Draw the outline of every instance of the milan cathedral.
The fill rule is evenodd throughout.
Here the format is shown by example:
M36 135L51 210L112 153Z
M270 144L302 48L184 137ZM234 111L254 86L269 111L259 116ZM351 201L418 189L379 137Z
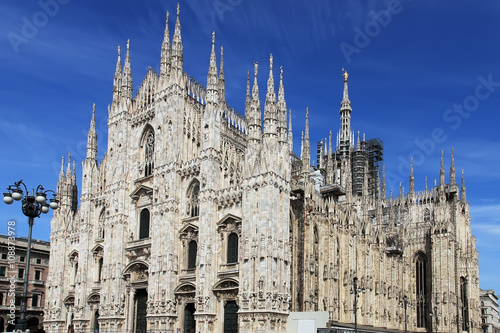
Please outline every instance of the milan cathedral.
M428 332L471 332L480 319L478 272L478 254L470 226L470 218L463 172L458 185L453 156L447 177L442 153L439 180L421 192L415 191L412 165L407 192L401 185L398 195L386 194L382 140L366 138L352 131L347 71L339 82L340 128L333 139L332 132L317 136L326 138L317 143L317 164L312 166L308 111L302 136L300 157L293 153L292 117L286 106L283 69L275 85L273 58L269 58L269 73L263 107L259 95L257 62L248 76L244 117L226 102L222 46L218 65L213 34L206 87L183 71L183 47L178 6L174 32L171 40L167 18L161 52L159 73L150 68L133 97L132 77L129 41L123 64L119 46L111 104L108 108L108 142L104 157L98 162L95 106L91 118L86 157L82 162L81 188L78 192L74 161L63 159L57 189L61 203L51 222L51 255L44 323L47 332L66 332L69 324L77 331L124 332L286 332L290 312L327 311L330 321L323 326L352 327L355 322L361 327Z

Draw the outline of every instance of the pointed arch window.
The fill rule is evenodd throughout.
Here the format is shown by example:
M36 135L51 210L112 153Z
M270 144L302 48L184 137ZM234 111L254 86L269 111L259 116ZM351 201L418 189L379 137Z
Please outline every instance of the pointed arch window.
M199 198L200 184L198 180L194 180L189 188L188 193L188 207L187 212L189 216L190 217L194 217L199 216Z
M196 267L197 246L197 242L193 240L189 242L188 249L188 269L195 269Z
M239 238L237 234L233 232L228 237L227 258L227 263L229 264L238 262L238 252Z
M417 327L421 328L425 328L427 324L427 267L427 259L423 253L419 253L416 259L415 269L416 277L416 297Z
M467 281L463 276L461 277L460 278L460 301L462 321L462 330L464 331L468 330L469 316L468 306L467 285Z
M145 147L144 151L145 155L145 159L144 176L148 176L151 175L154 167L154 147L155 139L153 131L149 131L146 136Z
M150 220L150 213L148 209L143 209L140 214L139 236L139 239L142 239L149 238Z

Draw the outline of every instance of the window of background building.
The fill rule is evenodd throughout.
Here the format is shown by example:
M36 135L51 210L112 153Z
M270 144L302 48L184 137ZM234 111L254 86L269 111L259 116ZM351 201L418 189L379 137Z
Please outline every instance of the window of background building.
M21 262L25 262L25 256L20 256L20 260Z
M18 278L22 278L20 279L24 278L24 270L25 269L22 268L18 269Z
M35 270L35 275L34 279L37 280L41 280L42 276L42 271L38 270Z
M35 294L33 294L32 297L32 301L31 306L34 307L38 307L39 299L39 295Z
M1 255L1 259L5 259L3 260L7 259L7 253L2 253Z
M41 264L42 263L42 259L38 258L36 260L36 264Z
M4 293L2 292L0 292L0 305L4 305Z
M5 277L6 275L6 267L4 266L0 266L0 277Z

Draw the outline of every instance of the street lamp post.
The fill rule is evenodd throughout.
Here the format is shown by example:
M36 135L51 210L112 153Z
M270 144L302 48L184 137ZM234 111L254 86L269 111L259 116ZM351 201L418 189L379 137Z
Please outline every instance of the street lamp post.
M3 199L6 204L12 204L14 200L17 201L22 200L22 211L24 215L28 217L29 230L24 278L23 292L20 296L21 300L20 320L16 326L16 330L26 331L27 327L26 315L27 309L28 287L29 269L31 250L32 229L34 222L34 218L40 216L42 212L45 214L49 212L49 208L56 209L58 208L58 202L55 191L49 190L45 190L42 185L38 185L38 187L30 193L22 180L20 180L13 185L9 185ZM51 192L53 196L47 204L47 192ZM24 193L21 184L24 188L26 195Z
M357 333L357 298L359 297L359 293L361 292L365 293L365 289L358 288L357 282L358 284L358 279L359 278L355 277L353 279L353 286L351 289L350 293L354 295L354 311L355 331L353 332Z
M408 298L405 294L403 297L403 302L399 304L399 307L403 307L404 308L404 312L405 328L405 333L407 333L407 307L409 306L410 308L413 307L411 303L410 305L408 302Z

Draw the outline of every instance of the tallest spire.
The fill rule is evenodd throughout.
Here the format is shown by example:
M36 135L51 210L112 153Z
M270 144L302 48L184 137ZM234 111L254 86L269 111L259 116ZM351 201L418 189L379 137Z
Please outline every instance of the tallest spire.
M339 112L341 116L341 128L339 132L339 147L343 154L347 154L349 150L352 143L350 123L351 113L352 112L351 105L348 94L348 73L343 68L344 83L343 98L341 102L341 107Z
M183 49L181 36L180 13L180 6L177 2L177 16L175 26L174 34L172 42L172 55L171 64L172 68L182 71L183 67Z
M346 109L351 109L349 97L348 92L348 77L349 75L345 69L343 69L344 83L343 98L341 104L341 110L345 108Z

